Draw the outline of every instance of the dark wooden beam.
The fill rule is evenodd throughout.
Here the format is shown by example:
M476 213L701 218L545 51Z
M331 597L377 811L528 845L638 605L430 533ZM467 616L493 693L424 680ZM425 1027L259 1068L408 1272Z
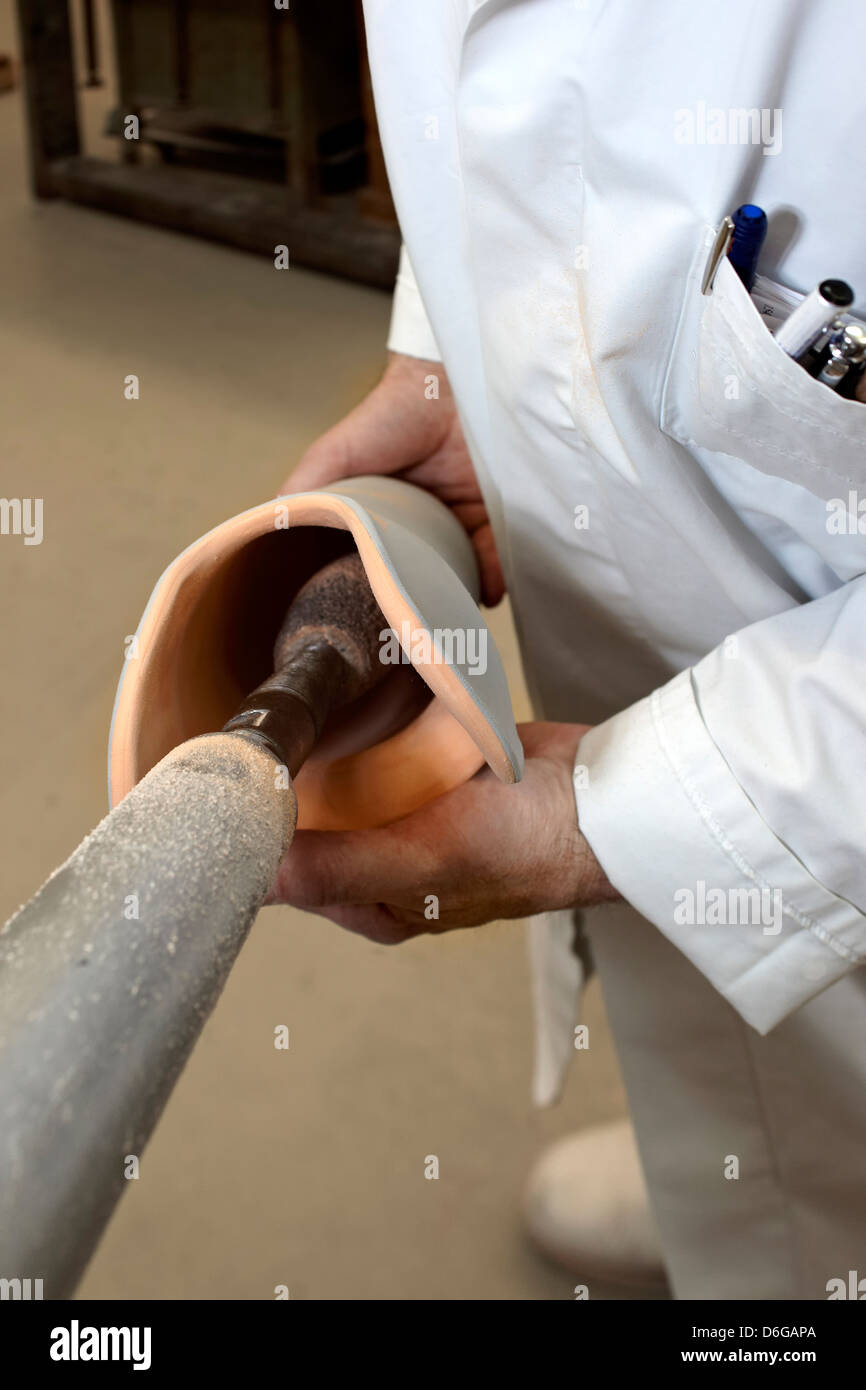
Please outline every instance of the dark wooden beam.
M52 177L52 167L55 160L79 155L80 145L70 14L67 0L17 0L28 125L31 184L37 197L57 196Z
M367 157L367 183L359 192L359 205L361 214L397 227L397 218L392 199L379 133L366 41L366 34L361 0L356 0L356 21L358 30L362 104L365 126L365 138Z
M94 0L82 0L82 11L84 27L86 59L87 65L87 76L85 84L88 88L101 87L103 83L100 72L99 39L95 9Z
M393 289L399 250L399 235L394 228L367 221L341 203L331 208L306 206L286 188L222 174L169 166L127 166L84 156L55 161L49 169L52 191L71 200L100 209L224 243L273 258L276 245L288 245L291 263L356 280L389 291Z

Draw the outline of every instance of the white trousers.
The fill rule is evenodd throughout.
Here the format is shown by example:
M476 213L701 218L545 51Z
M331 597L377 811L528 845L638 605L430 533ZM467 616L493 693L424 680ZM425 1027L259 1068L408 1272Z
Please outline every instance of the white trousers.
M617 905L587 914L588 932L620 1058L648 1186L674 1294L678 1299L827 1299L830 1280L866 1277L866 971L855 971L794 1013L767 1036L759 1036L665 937L629 907Z

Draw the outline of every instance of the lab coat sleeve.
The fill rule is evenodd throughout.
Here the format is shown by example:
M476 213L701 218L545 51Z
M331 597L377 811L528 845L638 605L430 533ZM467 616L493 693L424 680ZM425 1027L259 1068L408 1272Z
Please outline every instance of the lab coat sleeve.
M389 350L424 359L440 361L441 357L405 246L401 250L387 346Z
M827 596L744 629L652 695L590 731L581 741L574 772L580 826L614 887L677 946L754 1028L763 1033L866 959L866 575Z

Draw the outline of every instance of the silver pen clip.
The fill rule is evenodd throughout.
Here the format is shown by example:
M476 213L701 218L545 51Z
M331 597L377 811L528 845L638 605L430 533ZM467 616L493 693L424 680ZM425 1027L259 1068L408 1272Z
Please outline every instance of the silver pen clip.
M720 263L728 251L734 230L734 223L730 216L726 216L720 225L709 254L704 273L701 288L702 294L706 295L711 292L716 272Z

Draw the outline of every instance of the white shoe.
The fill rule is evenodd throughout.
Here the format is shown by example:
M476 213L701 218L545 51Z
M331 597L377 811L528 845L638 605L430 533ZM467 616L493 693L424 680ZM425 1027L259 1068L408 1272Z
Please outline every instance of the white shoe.
M573 1134L553 1144L541 1156L528 1178L524 1202L525 1223L530 1237L545 1255L582 1278L645 1286L665 1284L665 1273L660 1244L652 1217L632 1126L627 1119Z

